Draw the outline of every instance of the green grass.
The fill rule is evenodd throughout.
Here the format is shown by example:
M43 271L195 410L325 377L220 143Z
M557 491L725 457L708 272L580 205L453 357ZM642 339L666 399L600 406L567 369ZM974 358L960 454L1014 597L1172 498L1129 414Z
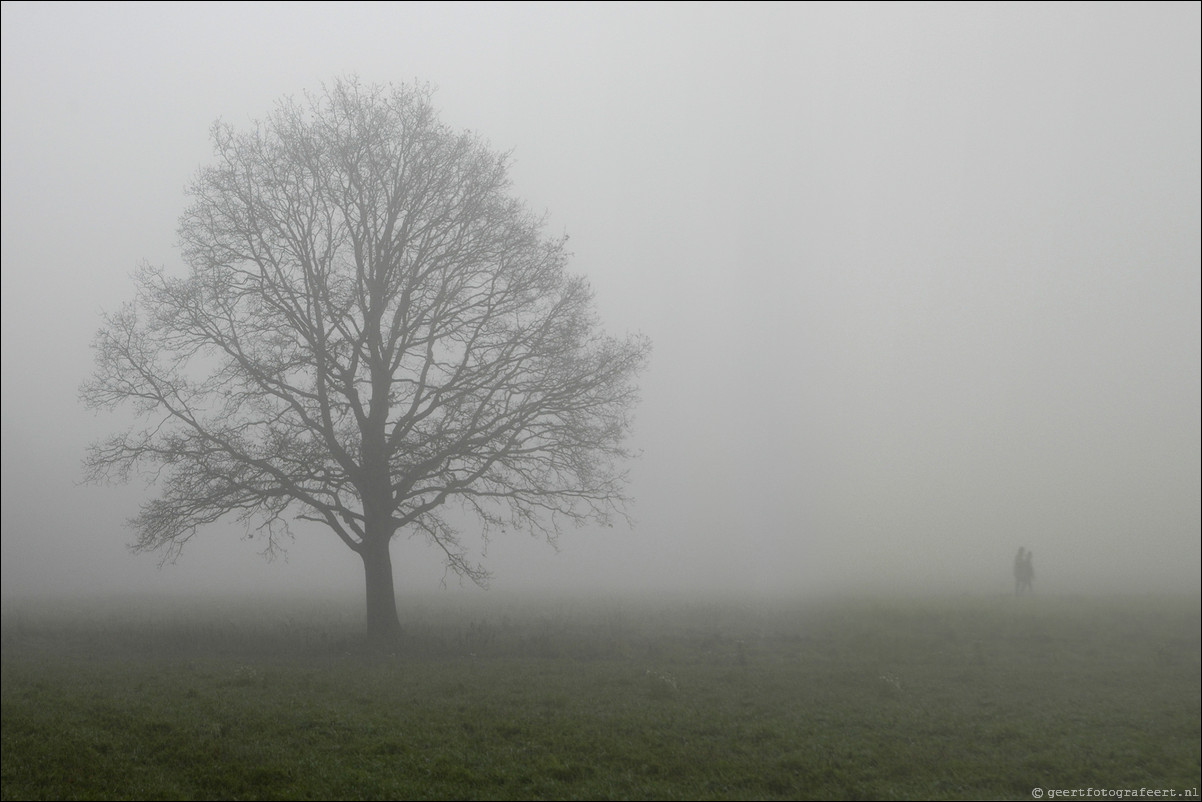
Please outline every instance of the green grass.
M3 799L177 798L181 799L346 798L616 799L1031 798L1032 787L1197 789L1200 771L1199 599L1192 597L1122 598L946 598L751 605L730 603L520 602L491 596L478 603L409 599L401 605L406 637L395 654L370 653L354 638L359 613L353 606L217 604L5 602L3 621Z

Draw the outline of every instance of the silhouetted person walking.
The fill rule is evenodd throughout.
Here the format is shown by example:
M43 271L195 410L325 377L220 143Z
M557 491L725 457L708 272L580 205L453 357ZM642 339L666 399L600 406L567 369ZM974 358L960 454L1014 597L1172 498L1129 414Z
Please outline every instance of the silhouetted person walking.
M1021 594L1024 589L1029 592L1033 592L1032 581L1034 576L1034 572L1032 559L1033 553L1020 546L1014 561L1015 590L1016 596Z

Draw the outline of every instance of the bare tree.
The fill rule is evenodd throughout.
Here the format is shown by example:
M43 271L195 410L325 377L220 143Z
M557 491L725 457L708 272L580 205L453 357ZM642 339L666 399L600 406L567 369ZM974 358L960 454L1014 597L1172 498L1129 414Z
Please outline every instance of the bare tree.
M587 282L566 272L565 239L546 239L541 219L509 195L508 161L469 133L455 133L440 122L423 87L368 87L351 78L301 102L286 100L249 134L214 125L215 164L198 172L180 228L186 276L144 266L136 276L137 299L106 319L95 341L96 369L81 396L96 409L132 404L145 424L91 446L86 462L88 478L125 480L135 471L153 471L162 489L133 520L137 551L159 550L172 561L200 527L232 514L265 536L268 552L280 547L291 519L321 522L362 558L365 571L368 637L385 641L399 630L389 543L402 530L424 534L455 572L482 583L488 574L470 560L454 522L461 507L474 514L485 538L491 525L526 529L554 542L564 523L604 522L623 509L625 438L649 344L641 335L614 340L599 331Z

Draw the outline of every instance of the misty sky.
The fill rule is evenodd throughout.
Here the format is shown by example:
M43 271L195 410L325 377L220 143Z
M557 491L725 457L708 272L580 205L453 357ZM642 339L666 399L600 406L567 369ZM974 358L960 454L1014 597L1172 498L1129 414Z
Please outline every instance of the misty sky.
M236 524L212 526L169 568L125 548L145 485L79 486L85 446L127 421L89 412L77 399L101 316L132 297L131 273L142 260L182 270L175 234L190 177L212 158L208 130L217 117L244 130L279 100L353 73L367 82L430 81L445 121L514 154L514 192L548 217L548 235L570 234L574 270L589 277L607 330L645 332L655 343L632 443L644 453L630 468L635 527L567 531L559 553L522 535L496 536L483 556L499 588L756 592L903 591L1002 593L1012 588L1010 560L1020 545L1034 550L1037 592L1200 589L1200 4L779 5L85 4L3 3L2 480L3 594L46 592L362 590L362 563L327 530L299 524L286 561L264 562ZM444 576L436 553L401 536L392 548L400 592L435 590Z

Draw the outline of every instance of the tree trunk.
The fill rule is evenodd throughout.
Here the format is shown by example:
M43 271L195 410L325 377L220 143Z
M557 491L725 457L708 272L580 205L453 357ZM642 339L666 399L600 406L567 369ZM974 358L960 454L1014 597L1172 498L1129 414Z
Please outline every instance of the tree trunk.
M400 629L395 600L394 581L389 548L391 537L365 542L360 553L365 566L367 638L372 646L381 647L395 645Z

